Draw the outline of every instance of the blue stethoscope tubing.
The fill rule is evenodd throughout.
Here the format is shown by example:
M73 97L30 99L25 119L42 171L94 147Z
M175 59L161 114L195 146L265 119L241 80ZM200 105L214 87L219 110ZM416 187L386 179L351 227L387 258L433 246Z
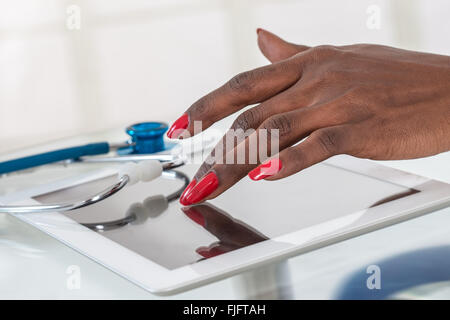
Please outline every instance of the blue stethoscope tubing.
M111 152L109 143L105 142L101 142L99 143L94 143L47 152L43 153L6 161L0 163L0 175L10 173L35 167L52 163L73 159L78 159L84 156L89 156L105 154Z
M103 158L103 161L115 161L117 160L130 161L157 159L165 160L163 156L158 157L146 156L139 157L135 155L150 155L162 151L166 148L163 137L168 128L167 124L162 122L144 122L131 125L126 128L126 133L130 136L130 140L126 142L117 144L111 144L107 142L91 143L84 145L66 148L42 153L6 161L0 163L0 175L32 168L53 163L70 160L80 160L84 157L106 154L114 150L123 155L117 157Z

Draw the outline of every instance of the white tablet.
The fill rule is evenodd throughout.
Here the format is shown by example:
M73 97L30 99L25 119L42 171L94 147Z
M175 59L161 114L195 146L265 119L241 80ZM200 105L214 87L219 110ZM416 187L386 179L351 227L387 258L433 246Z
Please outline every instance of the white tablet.
M97 204L66 213L32 214L14 214L20 219L36 227L69 246L149 291L158 294L172 294L255 267L302 253L415 217L450 204L450 185L379 165L373 162L345 156L337 156L286 179L272 182L264 181L256 182L246 178L218 198L201 205L183 209L177 200L164 205L163 196L171 193L182 185L181 181L160 178L149 183L141 183L125 188L115 195ZM0 203L56 203L85 198L109 185L116 180L114 168L109 167L69 177L10 194L0 198ZM95 231L83 225L122 219L133 214L138 218L109 230ZM179 169L192 177L197 166L187 165Z

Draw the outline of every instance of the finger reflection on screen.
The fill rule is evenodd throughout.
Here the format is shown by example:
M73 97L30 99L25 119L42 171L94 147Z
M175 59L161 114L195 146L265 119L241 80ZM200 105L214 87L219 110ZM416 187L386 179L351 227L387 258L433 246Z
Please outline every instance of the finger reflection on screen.
M213 243L196 249L196 252L204 258L209 258L231 251L257 243L269 239L257 230L239 220L235 219L222 210L208 203L204 203L196 206L182 208L182 210L191 220L200 225L220 240Z

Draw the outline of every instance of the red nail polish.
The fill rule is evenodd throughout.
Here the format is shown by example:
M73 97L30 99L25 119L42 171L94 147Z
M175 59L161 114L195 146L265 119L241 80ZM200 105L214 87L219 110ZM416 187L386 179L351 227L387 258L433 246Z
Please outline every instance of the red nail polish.
M216 190L219 184L218 178L214 172L210 172L191 189L185 196L185 202L190 205L198 202L202 200L211 194L215 190Z
M189 122L189 118L187 114L186 113L176 120L170 128L167 133L168 138L174 139L178 138L184 130L188 128Z
M196 210L193 208L182 208L182 211L192 220L198 224L203 227L205 227L205 220L202 214L201 214Z
M200 248L196 249L196 252L205 258L211 258L218 255L225 253L225 251L221 248L218 246L215 246L211 247L198 247Z
M196 249L196 252L203 257L207 259L213 257L211 253L210 252L208 247L200 247Z
M252 180L257 181L274 175L280 171L282 167L282 164L280 159L278 158L274 158L262 164L253 170L248 173L248 175Z
M189 205L186 201L185 196L190 192L197 182L196 183L196 179L193 179L188 185L181 195L179 201L182 205Z

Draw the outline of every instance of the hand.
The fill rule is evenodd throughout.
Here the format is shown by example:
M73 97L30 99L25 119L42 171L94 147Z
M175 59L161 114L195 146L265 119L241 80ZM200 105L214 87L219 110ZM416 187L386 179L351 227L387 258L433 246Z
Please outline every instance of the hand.
M217 237L219 241L212 244L206 247L201 247L197 248L196 252L205 258L209 258L215 256L257 243L268 239L268 238L256 230L238 220L234 219L219 209L209 204L203 204L195 206L182 208L182 211L192 220L203 227L213 235Z
M231 129L258 129L240 143L225 151L225 155L237 156L240 151L250 151L252 138L260 139L263 129L272 134L278 131L280 153L267 163L263 163L267 157L259 155L255 164L250 162L248 155L244 164L219 163L216 149L211 156L215 163L205 162L198 171L191 185L180 200L182 204L188 205L216 197L248 174L254 179L278 180L284 178L337 154L348 154L356 157L380 160L408 159L433 155L450 149L450 57L432 54L415 52L377 45L363 44L343 46L325 46L311 47L291 44L264 30L259 30L258 35L259 48L273 64L239 74L225 84L194 103L169 131L169 137L194 134L194 121L202 121L203 130L221 119L249 105L258 104L239 115L233 124Z

